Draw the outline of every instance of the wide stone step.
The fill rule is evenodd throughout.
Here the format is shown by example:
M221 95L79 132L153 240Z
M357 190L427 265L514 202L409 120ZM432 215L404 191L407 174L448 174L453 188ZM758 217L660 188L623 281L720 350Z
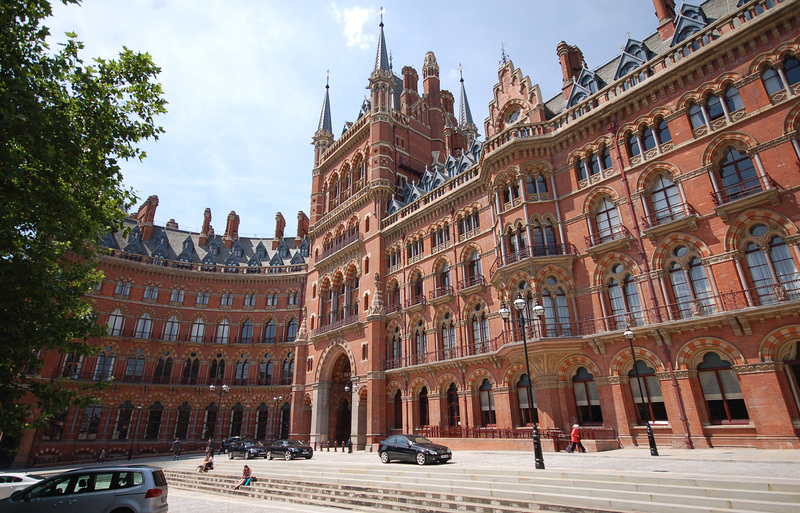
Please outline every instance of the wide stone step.
M535 478L506 476L439 475L435 472L377 471L382 468L342 472L336 469L285 468L276 472L280 477L259 476L259 481L244 491L231 490L239 476L167 471L171 484L176 487L215 492L243 493L252 496L312 504L327 504L343 507L416 512L431 511L466 511L508 513L541 509L580 511L614 511L673 512L677 507L686 512L757 511L780 513L794 512L800 500L800 490L796 485L791 492L752 490L757 495L750 495L745 491L719 487L732 483L708 480L708 484L716 484L718 488L700 489L695 480L676 479L677 484L664 482L643 484L616 479L575 479L581 477L598 477L592 474L583 473L559 479L559 471L546 476L538 471ZM783 488L792 489L786 483Z

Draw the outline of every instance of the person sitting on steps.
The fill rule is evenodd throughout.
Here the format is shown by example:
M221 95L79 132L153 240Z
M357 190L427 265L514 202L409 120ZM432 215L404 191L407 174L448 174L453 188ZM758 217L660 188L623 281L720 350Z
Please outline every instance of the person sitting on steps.
M236 490L243 485L248 487L252 479L252 472L249 466L245 464L243 470L242 476L238 483L234 486L234 490Z

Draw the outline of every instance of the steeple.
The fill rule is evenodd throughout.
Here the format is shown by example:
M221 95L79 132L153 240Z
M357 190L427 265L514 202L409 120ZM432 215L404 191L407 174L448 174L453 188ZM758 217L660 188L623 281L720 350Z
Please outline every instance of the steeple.
M390 68L390 64L389 57L386 46L383 27L384 27L383 20L383 7L380 13L381 18L378 45L374 71L388 71Z
M332 125L330 108L329 91L329 73L326 82L326 88L323 105L318 128L317 132L328 132L332 133Z
M460 80L461 87L460 96L459 123L461 126L474 125L474 124L466 93L464 84L463 73L460 65L459 64Z

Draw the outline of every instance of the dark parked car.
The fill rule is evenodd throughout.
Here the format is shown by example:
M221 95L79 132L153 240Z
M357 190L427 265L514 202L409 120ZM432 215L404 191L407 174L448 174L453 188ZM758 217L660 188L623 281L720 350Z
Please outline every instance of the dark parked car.
M249 440L239 440L228 448L228 455L229 459L233 459L238 456L244 457L244 459L249 459L257 457L267 457L267 453L263 444L260 442Z
M286 439L288 440L275 440L267 449L267 459L273 459L274 457L283 458L288 461L297 458L311 459L313 455L313 449L312 447L297 440Z
M231 446L241 441L248 440L243 436L235 436L233 437L229 437L223 440L221 444L220 453L223 454L227 454Z
M70 513L115 513L119 512L138 513L167 513L169 509L167 500L168 494L168 486L164 473L160 468L141 465L84 468L68 471L46 478L37 483L16 491L8 498L0 500L0 511L11 513L36 513L47 512Z
M411 434L391 436L380 442L378 450L380 458L383 463L388 463L392 460L397 460L415 462L420 465L423 465L430 462L445 463L452 458L451 450L445 446L433 443L425 437Z

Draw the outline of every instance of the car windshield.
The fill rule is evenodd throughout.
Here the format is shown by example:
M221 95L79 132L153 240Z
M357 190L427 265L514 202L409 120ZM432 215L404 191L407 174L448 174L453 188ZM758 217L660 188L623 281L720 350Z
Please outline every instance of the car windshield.
M295 446L295 447L304 445L303 443L297 440L287 440L286 443L286 445L291 446Z
M432 442L426 438L421 436L409 436L408 439L411 443L418 444L431 444Z

